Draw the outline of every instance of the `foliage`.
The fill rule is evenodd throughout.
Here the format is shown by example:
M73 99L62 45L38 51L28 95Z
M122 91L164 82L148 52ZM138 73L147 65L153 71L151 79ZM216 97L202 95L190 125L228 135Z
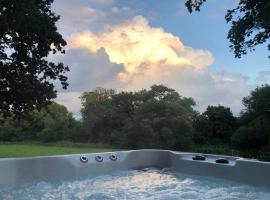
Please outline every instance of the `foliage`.
M239 120L241 127L232 135L231 142L234 148L243 150L256 149L260 149L264 147L267 143L267 135L268 135L267 122L266 110L269 110L270 106L269 100L270 98L270 85L263 85L260 87L258 87L252 91L251 90L250 96L243 98L243 104L245 108L241 113Z
M230 47L234 50L235 56L239 58L243 55L246 54L248 49L253 50L255 46L267 42L270 37L270 0L239 0L237 7L233 9L227 11L225 18L228 24L230 22L232 25L227 36L231 43ZM200 8L206 0L186 0L186 6L189 12L195 11L200 11ZM270 51L270 44L268 44L268 48Z
M236 149L243 150L258 149L263 146L265 146L267 141L267 137L266 133L262 128L250 127L242 126L234 133L231 139L232 146Z
M263 115L267 112L266 111L270 109L270 86L268 85L262 85L261 87L257 87L255 90L251 91L250 96L243 98L243 105L245 106L245 110L242 113L242 115L248 115L252 116L253 119L257 117L258 116Z
M203 144L218 144L223 143L227 144L230 140L230 138L233 132L237 127L237 120L233 115L230 109L220 105L216 106L208 106L205 112L195 117L194 124L195 131L194 140L196 143Z
M216 154L221 155L234 156L247 158L251 158L260 160L265 161L270 161L270 155L269 151L256 149L246 150L236 150L227 145L198 145L193 147L193 151L195 152L209 154Z
M192 141L192 117L195 113L192 107L196 104L193 99L182 97L174 90L161 85L153 85L150 90L143 90L136 92L123 92L117 93L113 90L108 90L99 88L91 92L83 94L82 98L83 106L82 111L84 135L87 141L94 142L100 142L110 144L119 145L130 148L159 148L186 149Z
M80 140L84 141L99 142L103 141L105 143L109 143L107 135L111 133L107 132L110 131L109 125L109 120L113 114L111 102L112 102L112 97L116 92L113 90L101 88L97 88L97 89L91 92L86 92L81 96L82 102L82 107L81 111L83 120L83 131L80 136Z
M161 101L154 100L145 103L136 110L133 117L124 128L124 132L126 136L124 144L133 148L154 148L173 149L184 150L188 148L192 142L192 136L193 132L192 125L192 121L188 119L188 113L183 107L180 102L173 102L173 103Z
M67 79L63 74L70 69L62 63L49 62L46 58L51 54L56 54L57 52L64 53L63 47L67 44L60 34L57 31L56 22L61 18L51 11L51 5L54 0L1 0L0 3L0 88L0 113L6 114L20 114L20 113L43 107L49 103L51 99L56 98L56 93L53 84L50 80L59 80L65 90L67 86Z
M35 110L23 117L25 118L13 119L12 117L8 118L3 118L0 127L0 141L14 141L31 140L35 140L45 142L64 140L72 139L72 138L76 131L79 131L79 125L65 107L61 105L54 103L45 108L40 111Z
M20 128L17 127L15 122L11 119L13 118L7 118L9 119L2 117L4 116L0 116L0 141L13 141L17 139L20 132Z

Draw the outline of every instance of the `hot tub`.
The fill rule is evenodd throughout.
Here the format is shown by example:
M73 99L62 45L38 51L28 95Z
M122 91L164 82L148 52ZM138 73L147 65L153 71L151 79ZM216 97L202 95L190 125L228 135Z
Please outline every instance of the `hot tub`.
M160 150L136 150L134 151L125 151L102 153L87 154L83 155L78 154L74 155L40 157L18 158L10 158L0 159L0 199L116 199L230 199L270 199L270 163L236 157L221 156L215 155L188 153Z

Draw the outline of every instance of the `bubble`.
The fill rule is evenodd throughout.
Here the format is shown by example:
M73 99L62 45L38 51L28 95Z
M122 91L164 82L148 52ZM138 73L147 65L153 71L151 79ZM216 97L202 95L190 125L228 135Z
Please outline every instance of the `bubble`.
M73 180L56 182L34 182L10 187L0 188L0 200L27 200L32 199L73 200L113 200L120 199L143 200L152 200L156 199L163 200L175 200L179 199L188 200L186 199L199 200L215 199L224 200L257 199L266 200L270 200L270 189L266 188L258 188L219 179L183 174L175 172L171 170L160 170L148 168L141 170L117 171L110 174L95 177L91 176L85 178Z

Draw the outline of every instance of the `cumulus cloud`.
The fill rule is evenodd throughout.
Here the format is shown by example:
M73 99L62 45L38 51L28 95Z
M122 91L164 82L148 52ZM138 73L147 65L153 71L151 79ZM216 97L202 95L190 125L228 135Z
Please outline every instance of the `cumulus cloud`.
M147 19L141 16L137 16L131 21L115 26L107 26L104 31L100 33L94 33L90 31L85 31L74 34L70 40L71 48L82 48L80 47L88 48L91 52L95 52L102 47L106 50L112 62L121 63L125 65L127 71L131 73L139 73L149 66L154 67L158 65L175 66L180 67L184 65L188 65L196 69L202 69L213 62L213 57L209 51L201 50L197 50L186 46L180 41L179 37L173 35L173 34L166 32L161 28L156 28L150 27Z
M58 56L57 60L68 64L70 68L70 72L68 76L69 80L69 87L68 92L82 92L89 91L93 89L98 86L105 87L120 87L118 80L118 74L124 72L125 70L123 65L114 63L110 61L108 56L105 51L104 48L100 48L96 53L92 53L87 50L88 49L81 48L77 49L69 49L66 54L66 55L60 58Z
M181 95L194 98L198 104L197 108L201 111L205 109L207 105L215 105L220 104L231 107L235 113L241 111L241 99L248 93L247 78L238 74L227 73L223 71L214 73L209 71L208 66L212 64L214 60L213 56L209 51L190 47L183 44L180 38L170 33L159 27L151 27L147 19L138 15L132 20L116 25L107 26L101 31L97 32L89 30L78 31L70 36L69 41L69 49L66 56L61 59L71 67L71 72L69 76L70 87L68 94L60 94L59 101L62 102L72 110L78 110L79 101L74 99L83 91L88 91L98 86L100 86L122 90L138 90L143 88L147 88L153 84L164 84L177 90ZM112 8L113 12L118 12L117 8Z

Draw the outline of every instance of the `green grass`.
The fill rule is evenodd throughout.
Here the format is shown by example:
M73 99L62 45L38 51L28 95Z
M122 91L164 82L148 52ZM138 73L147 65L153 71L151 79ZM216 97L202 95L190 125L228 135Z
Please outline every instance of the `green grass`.
M57 155L70 154L91 153L102 152L117 151L121 150L121 149L106 145L100 144L85 144L62 141L62 142L44 144L35 142L23 143L0 143L0 158L13 157L19 157L40 156ZM244 151L239 151L233 150L227 146L223 145L207 145L203 146L194 146L191 151L194 152L200 153L217 154L222 155L237 156L249 158L255 158L264 161L270 161L270 153L265 151L258 150Z
M68 154L87 153L104 152L115 151L120 150L112 147L99 145L91 145L67 143L63 143L41 144L36 143L32 144L28 143L30 144L24 143L26 144L16 143L3 143L1 144L0 145L0 157L4 158L9 157L19 157L40 156L57 155Z

